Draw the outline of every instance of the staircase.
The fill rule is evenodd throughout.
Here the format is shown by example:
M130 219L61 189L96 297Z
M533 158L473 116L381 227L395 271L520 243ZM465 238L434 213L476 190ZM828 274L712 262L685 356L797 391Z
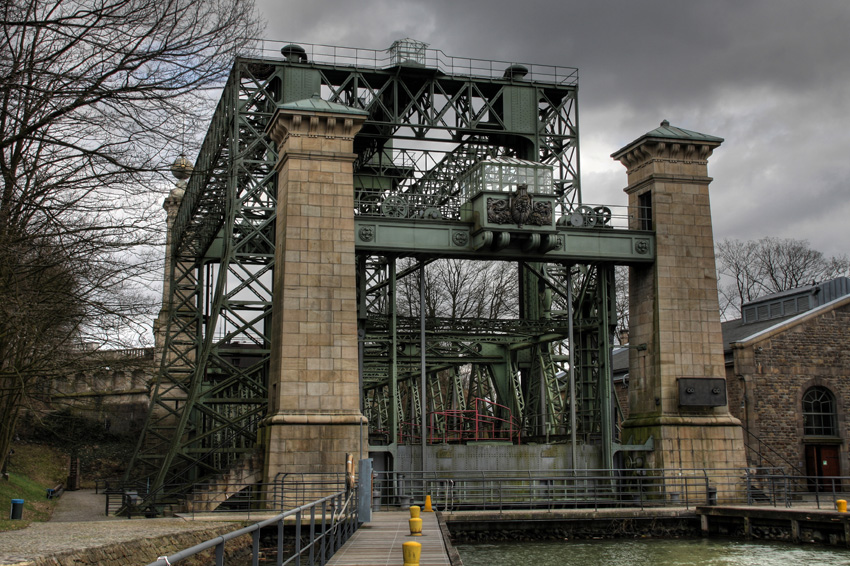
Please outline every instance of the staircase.
M254 452L246 455L227 471L204 483L196 485L186 501L186 511L191 512L210 512L215 510L222 504L245 489L259 484L262 480L264 456L262 450L255 450Z

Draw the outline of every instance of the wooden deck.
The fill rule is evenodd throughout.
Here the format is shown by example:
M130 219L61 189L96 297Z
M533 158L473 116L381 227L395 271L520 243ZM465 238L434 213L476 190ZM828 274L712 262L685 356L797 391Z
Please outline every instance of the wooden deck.
M410 516L409 511L380 511L372 513L372 521L361 526L355 533L328 562L328 566L399 566L403 565L402 544L408 541L419 542L422 546L420 566L451 565L435 513L421 513L423 535L418 537L410 536L408 520Z

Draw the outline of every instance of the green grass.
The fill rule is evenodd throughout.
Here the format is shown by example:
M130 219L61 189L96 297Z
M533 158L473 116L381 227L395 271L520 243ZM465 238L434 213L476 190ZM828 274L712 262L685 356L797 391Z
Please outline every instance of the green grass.
M8 463L9 481L0 479L0 531L14 530L24 528L34 521L45 521L50 519L56 500L46 500L46 489L64 481L67 475L67 457L59 451L48 446L33 444L17 444L13 446L14 452ZM9 520L12 499L21 499L25 500L22 520Z

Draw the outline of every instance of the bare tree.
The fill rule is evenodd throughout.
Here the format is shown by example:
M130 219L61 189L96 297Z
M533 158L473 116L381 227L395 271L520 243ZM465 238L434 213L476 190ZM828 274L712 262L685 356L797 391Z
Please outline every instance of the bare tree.
M629 266L616 266L614 278L615 286L615 298L617 322L617 329L615 333L615 341L620 345L624 345L628 342L629 322Z
M261 30L251 0L20 0L0 2L3 29L0 42L0 309L0 467L7 456L21 406L31 397L37 379L82 362L80 344L119 346L123 343L139 343L148 327L139 317L149 315L154 300L139 283L152 270L149 244L159 239L160 222L156 189L182 141L180 123L198 123L212 111L204 90L220 87L236 56L248 49Z
M494 262L470 260L446 259L431 263L426 268L426 283L425 310L427 316L451 318L474 318L491 319L516 317L518 312L518 283L515 264L510 262ZM404 316L419 316L419 278L417 272L399 281L399 313Z
M718 276L718 287L722 315L726 318L739 317L741 304L757 299L762 296L845 275L850 275L850 260L845 256L825 257L822 252L813 249L807 241L766 237L755 241L724 240L716 244L716 256Z

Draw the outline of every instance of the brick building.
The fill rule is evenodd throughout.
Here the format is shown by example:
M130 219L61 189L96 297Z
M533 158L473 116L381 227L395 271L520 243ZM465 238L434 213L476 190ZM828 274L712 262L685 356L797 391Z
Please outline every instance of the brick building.
M743 306L741 319L723 323L724 348L726 359L728 400L730 411L743 423L748 451L748 461L751 466L778 466L789 472L813 476L850 475L848 452L850 397L850 278L839 278L832 281L800 288L765 297Z
M844 277L820 284L815 284L764 297L744 305L742 318L722 323L729 411L743 424L748 464L753 467L777 467L788 473L811 476L850 475L850 314L850 279ZM624 416L628 417L628 347L618 347L613 352L614 389Z

